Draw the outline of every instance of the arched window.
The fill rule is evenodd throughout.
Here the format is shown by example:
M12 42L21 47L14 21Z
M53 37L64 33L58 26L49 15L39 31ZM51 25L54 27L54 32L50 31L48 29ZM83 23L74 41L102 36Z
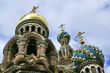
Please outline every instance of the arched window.
M29 39L28 45L27 48L27 55L31 55L32 54L37 55L36 46L36 40L34 39Z
M96 73L96 69L93 65L91 68L92 73Z
M62 54L60 50L59 52L59 56L62 57Z
M26 26L25 29L27 33L29 30L29 26Z
M11 55L10 56L12 60L18 52L18 48L16 42L10 47L9 51L10 50L11 51Z
M85 73L83 71L80 73Z
M42 33L43 35L44 36L45 36L45 32L44 29Z
M35 26L32 26L32 27L31 31L34 32L35 30Z
M58 73L62 73L64 72L60 70Z
M86 68L85 71L85 73L90 73L90 72L89 68Z
M37 30L39 34L41 33L41 29L42 28L38 27L38 30Z
M21 34L23 34L23 28L21 28L20 31Z
M97 68L98 72L98 73L102 73L101 70L101 68L99 67Z

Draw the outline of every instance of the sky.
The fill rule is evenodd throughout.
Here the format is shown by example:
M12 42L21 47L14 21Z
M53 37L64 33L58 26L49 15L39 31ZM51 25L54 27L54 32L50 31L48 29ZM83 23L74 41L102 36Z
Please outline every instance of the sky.
M74 49L78 49L74 47L76 47L77 46L77 42L74 41L74 37L76 37L77 32L79 32L80 31L85 32L85 39L87 39L88 43L92 44L90 45L98 46L105 56L105 73L110 73L110 49L109 40L110 32L109 34L110 28L110 0L0 0L0 53L1 57L0 58L0 62L2 62L3 56L3 49L6 43L10 40L12 36L14 36L16 26L17 26L16 24L20 17L21 17L25 14L30 12L31 11L33 6L35 5L35 6L39 5L39 8L37 12L45 17L48 22L49 33L49 37L54 43L57 49L57 51L60 47L60 45L57 40L57 35L59 32L59 28L60 24L65 24L65 31L66 31L71 35L71 39L70 44Z

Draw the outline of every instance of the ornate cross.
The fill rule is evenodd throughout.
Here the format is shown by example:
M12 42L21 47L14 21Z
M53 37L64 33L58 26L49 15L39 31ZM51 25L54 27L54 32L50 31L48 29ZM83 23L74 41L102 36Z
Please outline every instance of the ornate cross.
M75 37L79 37L81 36L86 32L78 32L77 36Z
M59 27L61 31L64 31L65 27L65 24L61 24L60 27Z
M33 6L33 8L31 12L36 13L36 11L39 7L40 6L35 7L37 6Z

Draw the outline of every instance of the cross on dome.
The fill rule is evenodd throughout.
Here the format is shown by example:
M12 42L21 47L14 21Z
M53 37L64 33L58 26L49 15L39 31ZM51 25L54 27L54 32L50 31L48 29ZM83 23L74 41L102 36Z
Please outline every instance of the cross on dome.
M61 32L63 32L65 28L65 24L61 24L59 28L60 28Z
M33 8L31 12L36 13L36 10L38 10L39 6L35 7L37 6L33 6Z

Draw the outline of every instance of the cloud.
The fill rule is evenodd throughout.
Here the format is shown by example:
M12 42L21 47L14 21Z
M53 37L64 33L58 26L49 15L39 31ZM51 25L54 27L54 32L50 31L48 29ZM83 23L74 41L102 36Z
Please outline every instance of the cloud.
M110 56L106 56L105 60L106 60L105 64L105 68L103 69L105 69L105 73L110 73L110 61L109 63L110 59Z
M109 66L105 68L105 73L110 73L110 66Z

